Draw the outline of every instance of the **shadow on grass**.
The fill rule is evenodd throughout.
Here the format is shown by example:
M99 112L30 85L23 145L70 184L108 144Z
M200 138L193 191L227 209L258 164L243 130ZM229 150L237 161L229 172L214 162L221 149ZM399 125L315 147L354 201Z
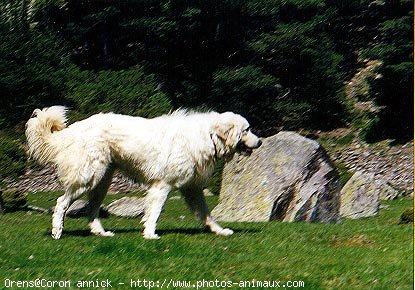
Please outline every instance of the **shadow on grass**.
M63 235L70 236L87 237L85 236L94 236L90 231L89 229L84 229L80 230L65 230L63 231ZM141 233L142 231L143 230L139 228L135 229L118 229L120 230L106 228L107 231L111 231L114 232L115 235L125 233ZM45 235L51 235L51 232L49 232Z
M180 234L187 235L192 235L211 234L210 230L203 228L178 228L176 229L161 229L156 231L157 234L162 235ZM62 235L80 237L92 236L89 229L83 229L81 230L64 230ZM142 234L142 228L132 228L130 229L118 229L120 230L112 229L105 229L115 233L115 235L120 234L137 233ZM234 233L258 233L262 231L258 229L233 229ZM43 233L46 236L51 236L51 231Z
M157 230L157 233L161 235L176 234L196 235L201 234L211 234L211 231L206 228L180 228L178 229L165 229ZM235 234L236 233L256 233L261 231L257 229L236 229L232 228Z
M63 236L80 236L85 237L91 235L90 230L86 229L82 230L64 230L63 232ZM51 236L51 231L49 231L44 233L45 236Z

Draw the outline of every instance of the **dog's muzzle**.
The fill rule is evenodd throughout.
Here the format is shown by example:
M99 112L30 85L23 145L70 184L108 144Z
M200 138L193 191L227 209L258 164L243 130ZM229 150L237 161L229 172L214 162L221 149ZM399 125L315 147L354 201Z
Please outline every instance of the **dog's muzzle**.
M237 152L245 156L249 156L252 154L253 150L259 148L262 144L262 142L259 138L258 141L253 147L247 146L244 142L240 141L239 142L236 147Z

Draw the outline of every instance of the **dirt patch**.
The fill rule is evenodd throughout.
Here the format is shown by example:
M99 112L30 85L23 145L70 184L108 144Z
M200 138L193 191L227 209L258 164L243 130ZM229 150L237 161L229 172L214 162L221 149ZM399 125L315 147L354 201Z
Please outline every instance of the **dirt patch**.
M350 238L346 239L338 239L337 237L333 237L331 242L332 246L337 247L371 247L375 245L375 242L369 239L367 236L363 235L355 235Z

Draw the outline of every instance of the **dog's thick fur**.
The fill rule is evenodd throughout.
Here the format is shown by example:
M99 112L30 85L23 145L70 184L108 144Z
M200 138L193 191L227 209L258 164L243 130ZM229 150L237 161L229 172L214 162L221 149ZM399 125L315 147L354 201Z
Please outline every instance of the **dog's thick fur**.
M67 127L66 108L61 106L53 106L42 110L36 109L26 125L26 133L30 156L42 163L52 163L57 165L59 177L66 192L57 200L52 223L52 237L57 239L61 238L65 213L72 202L84 194L89 194L89 208L88 212L89 224L92 233L104 236L112 236L113 232L105 231L98 218L98 211L109 187L114 170L118 169L134 179L149 185L144 216L144 237L148 239L158 238L155 232L156 224L165 201L170 191L180 189L188 205L195 214L211 231L221 235L229 235L233 233L231 229L224 229L212 219L202 193L203 186L215 162L219 158L233 154L239 148L249 151L262 145L260 139L250 132L248 123L242 116L229 112L221 114L215 112L203 113L190 113L181 110L173 113L152 119L128 116L110 113L94 115L87 119L75 123Z

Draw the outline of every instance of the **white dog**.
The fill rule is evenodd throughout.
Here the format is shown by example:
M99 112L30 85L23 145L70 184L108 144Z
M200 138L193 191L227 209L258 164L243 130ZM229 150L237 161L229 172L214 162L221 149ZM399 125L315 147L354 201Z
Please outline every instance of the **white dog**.
M113 236L113 232L105 231L98 217L99 208L107 192L115 169L119 170L131 177L150 186L147 196L143 220L145 228L143 236L147 239L157 239L156 224L169 192L175 189L180 189L188 205L198 218L213 232L220 235L230 235L234 232L229 229L224 229L213 220L204 199L202 190L216 160L222 157L231 155L237 150L248 153L261 145L260 139L250 132L248 123L242 116L229 112L221 114L215 112L203 113L190 113L181 110L173 113L152 119L148 119L110 113L94 115L87 119L75 123L67 127L66 108L61 106L53 106L42 110L36 109L26 125L26 133L30 156L42 163L52 163L57 165L59 177L66 193L57 199L52 224L52 237L57 239L61 238L65 213L72 202L84 194L88 194L89 200L88 216L90 229L93 234L104 236Z

